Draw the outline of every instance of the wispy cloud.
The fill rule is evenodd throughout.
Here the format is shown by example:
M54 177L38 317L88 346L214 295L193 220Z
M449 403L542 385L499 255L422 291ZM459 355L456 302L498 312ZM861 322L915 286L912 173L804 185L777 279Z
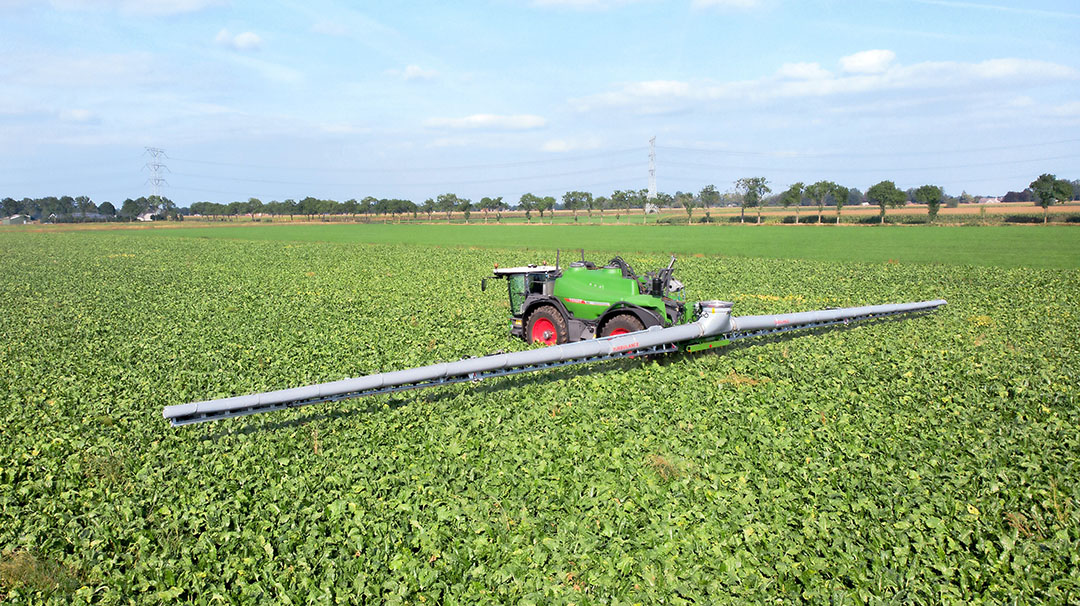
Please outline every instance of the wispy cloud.
M267 80L284 84L296 84L304 80L304 73L292 67L269 61L263 60L247 54L233 53L227 53L231 62L257 72Z
M429 80L434 78L438 75L436 71L422 68L417 65L409 65L402 69L395 69L387 70L387 74L394 77L398 77L406 81L417 80Z
M250 31L233 34L224 28L220 30L215 38L215 42L220 45L232 48L239 51L247 51L258 50L262 44L262 38L253 32Z
M825 69L819 64L815 62L797 62L793 63L785 63L777 72L777 76L781 78L802 80L827 78L833 75L829 71Z
M5 83L32 86L75 88L94 88L119 87L144 84L160 80L161 76L155 72L155 60L153 54L142 52L127 53L107 53L74 55L64 54L29 54L9 57L11 70L4 74Z
M1080 13L1047 10L1034 8L1006 6L973 2L968 2L952 0L913 0L922 4L967 9L1022 14L1060 18L1080 19Z
M1080 117L1080 101L1074 101L1055 106L1052 108L1051 113L1056 116L1065 117Z
M474 114L469 116L457 118L432 118L425 121L425 125L431 127L446 128L466 130L528 130L540 128L546 126L546 120L542 116L524 114L516 115Z
M1079 74L1074 68L1056 63L1015 58L994 59L976 63L946 61L918 63L906 66L895 63L893 51L875 50L850 55L840 59L842 73L834 74L813 63L785 64L775 75L755 80L720 82L706 80L692 81L652 81L628 83L617 89L571 100L571 105L581 111L600 110L608 108L627 108L642 114L669 112L718 102L735 103L756 103L775 99L824 97L840 95L857 95L910 90L963 90L967 87L986 85L996 86L1051 82L1077 78Z
M326 19L322 19L311 25L311 32L331 36L347 36L350 32L349 28L338 22Z
M103 11L115 11L129 14L153 16L164 16L195 12L220 4L222 0L50 0L49 4L54 8L61 10ZM1 7L5 2L0 2ZM18 0L14 4L19 4Z
M748 9L757 7L761 4L761 0L692 0L692 7L699 9L711 8L732 9Z
M59 117L62 121L76 123L89 123L97 121L98 119L93 112L85 109L67 109L59 112Z
M602 149L605 145L604 141L598 137L580 137L576 138L554 139L544 142L541 147L541 151L556 153L562 153Z

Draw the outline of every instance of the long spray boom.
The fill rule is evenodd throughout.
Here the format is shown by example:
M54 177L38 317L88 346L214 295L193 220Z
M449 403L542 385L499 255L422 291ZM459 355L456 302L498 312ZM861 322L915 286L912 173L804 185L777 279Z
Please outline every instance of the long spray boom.
M699 315L697 321L667 328L653 327L637 332L512 353L505 353L372 375L301 387L164 407L163 416L176 426L364 396L485 379L570 365L635 356L668 353L678 350L677 344L692 344L707 341L725 343L746 338L876 319L896 315L931 311L947 303L944 299L913 303L891 304L768 315L731 317L732 303L717 301L699 302Z

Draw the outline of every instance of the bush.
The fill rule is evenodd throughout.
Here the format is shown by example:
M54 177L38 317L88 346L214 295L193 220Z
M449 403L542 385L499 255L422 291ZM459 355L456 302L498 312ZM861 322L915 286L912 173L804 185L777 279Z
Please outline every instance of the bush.
M1080 214L1071 214L1064 217L1064 222L1069 223L1080 223Z
M1008 215L1003 218L1005 223L1030 224L1042 223L1044 219L1040 216L1027 214L1021 214L1019 215Z
M913 215L905 215L900 218L899 223L907 225L916 225L925 224L929 223L929 216Z
M659 224L663 224L672 225L681 224L683 225L688 224L688 220L685 218L676 216L674 217L665 217L657 220L656 223Z

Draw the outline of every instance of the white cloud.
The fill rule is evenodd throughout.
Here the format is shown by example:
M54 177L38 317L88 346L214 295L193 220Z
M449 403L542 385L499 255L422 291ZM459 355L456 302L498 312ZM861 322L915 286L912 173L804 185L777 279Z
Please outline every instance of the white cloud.
M637 94L644 96L653 96L672 95L683 96L690 92L690 86L687 82L664 80L655 80L629 84L628 89Z
M778 77L787 79L808 80L827 78L832 75L829 71L824 69L817 62L797 62L783 64L777 72Z
M256 50L262 46L262 38L253 32L242 32L235 35L231 34L228 30L223 28L214 39L218 44L232 48L239 51L245 51Z
M96 116L91 111L84 109L69 109L60 111L59 117L63 122L88 123L96 120Z
M588 137L586 138L556 139L547 141L541 145L541 150L546 152L561 153L600 149L604 147L603 141L597 137Z
M425 121L425 126L467 130L487 129L492 130L527 130L540 128L546 125L546 120L540 116L523 114L517 115L476 114L459 118L432 118Z
M887 70L896 57L895 52L888 50L877 49L871 50L863 51L840 58L840 63L843 70L848 73L865 74L881 73Z
M436 71L422 68L417 65L409 65L402 69L395 69L387 70L386 74L396 77L398 77L406 81L419 80L429 80L434 78L438 75Z

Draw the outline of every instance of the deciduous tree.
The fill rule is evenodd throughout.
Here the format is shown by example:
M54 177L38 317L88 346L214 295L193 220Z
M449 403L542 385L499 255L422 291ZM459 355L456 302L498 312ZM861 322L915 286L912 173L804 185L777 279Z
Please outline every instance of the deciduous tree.
M931 222L935 220L941 206L943 197L943 188L932 185L924 185L915 190L914 195L916 201L927 206L929 218Z
M796 209L796 216L795 223L799 225L799 211L805 187L802 182L796 182L789 187L781 196L780 200L785 209L794 204Z
M540 199L532 193L524 193L519 199L518 208L524 211L526 216L527 222L531 224L531 212L534 210L539 210L539 205Z
M741 193L742 200L740 222L744 223L745 208L750 207L758 207L758 212L757 223L761 223L760 211L763 196L771 192L771 188L768 187L768 180L764 177L750 177L748 178L740 178L735 182L736 190Z
M1063 179L1057 179L1055 175L1051 174L1042 174L1041 176L1029 184L1029 188L1033 191L1038 203L1044 210L1044 224L1048 222L1048 210L1051 205L1058 202L1070 200L1073 192L1071 184L1067 181Z
M822 223L822 215L823 209L828 197L837 189L838 185L831 181L822 180L806 187L804 192L808 198L815 203L818 209L818 224Z
M892 181L884 180L870 187L867 191L867 199L880 207L880 221L883 225L885 220L886 207L892 208L896 208L903 205L906 200L906 196L904 192L898 189Z
M447 222L450 221L452 213L460 204L460 200L454 193L445 193L437 196L436 203L436 208L441 212L445 212Z
M675 196L676 203L682 206L687 215L688 224L692 224L693 220L692 219L693 211L695 207L695 198L693 194L688 192L677 192Z
M564 207L573 211L575 223L577 220L577 210L586 209L591 217L593 202L593 197L590 192L574 191L569 191L564 194L563 199Z
M848 199L849 190L845 187L837 185L832 193L837 211L837 216L836 223L839 224L840 220L841 210Z

